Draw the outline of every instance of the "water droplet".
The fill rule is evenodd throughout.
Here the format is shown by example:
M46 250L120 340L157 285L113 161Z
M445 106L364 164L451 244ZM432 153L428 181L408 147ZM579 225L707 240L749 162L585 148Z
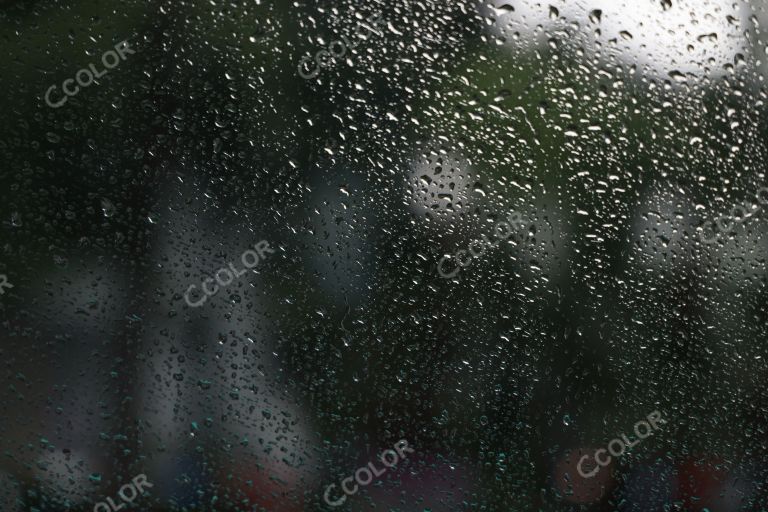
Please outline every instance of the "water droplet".
M684 74L677 70L673 70L669 72L669 76L677 82L682 83L686 81L686 78Z
M101 208L105 217L109 218L113 216L116 210L116 208L110 200L106 198L101 198Z
M502 89L500 90L499 90L493 101L498 103L502 101L506 98L511 95L511 91L507 89Z
M68 265L68 260L66 257L58 255L53 255L52 257L55 265L62 268L66 268Z

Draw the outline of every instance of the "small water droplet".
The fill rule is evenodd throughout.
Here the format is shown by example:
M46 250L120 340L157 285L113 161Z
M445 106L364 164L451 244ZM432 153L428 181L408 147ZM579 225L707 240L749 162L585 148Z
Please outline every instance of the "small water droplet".
M673 70L669 72L669 76L675 80L677 82L682 83L686 81L686 78L684 74L677 70Z
M116 210L116 208L110 200L106 198L101 198L101 208L105 217L109 218L113 216Z
M502 89L500 90L499 90L493 101L497 103L502 101L506 98L511 95L511 91L508 89Z

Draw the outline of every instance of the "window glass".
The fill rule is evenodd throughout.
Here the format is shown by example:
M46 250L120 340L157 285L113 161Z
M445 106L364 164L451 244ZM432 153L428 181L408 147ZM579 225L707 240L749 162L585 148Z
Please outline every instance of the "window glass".
M0 40L4 48L0 132L0 510L6 511L539 511L758 511L765 507L768 352L768 205L766 93L768 11L760 0L298 0L120 1L0 0Z

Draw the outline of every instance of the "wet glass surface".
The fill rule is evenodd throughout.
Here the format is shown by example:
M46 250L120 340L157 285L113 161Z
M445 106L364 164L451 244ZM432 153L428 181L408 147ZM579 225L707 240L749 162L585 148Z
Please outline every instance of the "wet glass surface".
M766 86L768 6L763 1L688 0L296 1L268 0L120 2L0 0L2 122L0 141L0 510L5 511L572 511L759 511L768 508L768 396L763 385L768 377L768 208Z

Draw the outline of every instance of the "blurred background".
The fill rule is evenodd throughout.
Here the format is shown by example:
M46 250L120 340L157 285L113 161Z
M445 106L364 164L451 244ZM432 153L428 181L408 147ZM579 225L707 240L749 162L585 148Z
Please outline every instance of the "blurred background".
M0 511L91 511L140 473L154 486L123 510L168 511L768 511L768 281L768 215L755 196L766 180L768 13L763 0L367 0L290 1L286 0L0 0L2 115L0 146L0 271L13 286L0 295ZM323 491L366 465L403 438L416 452L334 509L323 501ZM588 480L576 472L577 461L633 428L656 409L668 423ZM526 232L477 257L450 280L438 275L437 263L487 234L513 211L523 216ZM136 52L55 109L45 102L46 91L76 76L123 40ZM229 264L242 270L241 255L263 239L275 251L198 307L190 307L183 294ZM702 242L703 225L745 204L751 217ZM353 45L338 60L315 63L315 55L343 37ZM363 27L378 12L384 23Z

